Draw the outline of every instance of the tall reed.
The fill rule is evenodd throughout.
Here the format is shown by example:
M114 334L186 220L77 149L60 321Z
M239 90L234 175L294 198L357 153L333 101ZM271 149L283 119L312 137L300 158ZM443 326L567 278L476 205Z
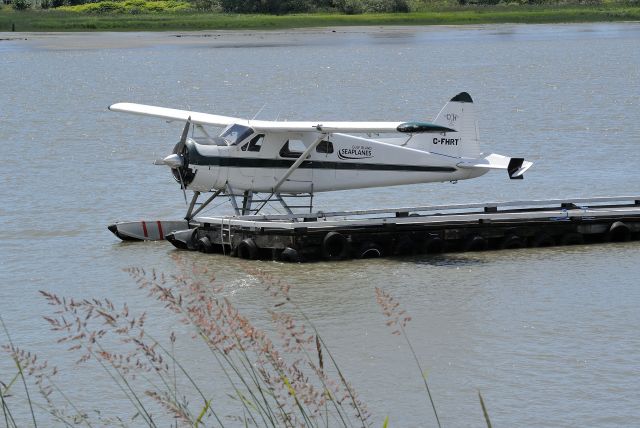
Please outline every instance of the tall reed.
M168 420L177 426L205 426L326 427L371 427L371 415L315 326L290 294L290 286L279 279L256 269L246 270L264 285L268 300L269 327L261 327L238 310L227 297L211 272L198 266L181 265L182 274L170 275L137 267L124 269L141 289L171 312L192 335L203 343L211 359L200 364L197 372L205 372L214 363L223 379L215 380L222 385L214 392L204 386L206 376L191 372L176 355L177 336L174 331L167 332L167 337L157 338L147 332L147 313L134 314L126 303L116 304L107 298L75 299L44 291L40 292L54 311L44 318L60 343L77 356L77 364L96 363L108 374L117 390L131 405L130 419L110 416L99 411L85 412L59 387L58 370L28 351L14 346L5 327L9 344L2 347L16 363L17 372L13 379L0 385L0 394L5 426L19 427L8 401L9 392L17 379L22 379L33 424L38 425L25 375L33 379L32 384L40 399L35 406L43 411L42 417L65 426L166 425ZM410 318L389 293L376 288L376 298L394 334L403 335L421 373L424 373L405 329ZM427 395L438 426L440 421L425 375L422 375ZM221 390L226 392L234 404L220 406L212 394L220 394ZM485 419L489 425L487 412L482 402Z

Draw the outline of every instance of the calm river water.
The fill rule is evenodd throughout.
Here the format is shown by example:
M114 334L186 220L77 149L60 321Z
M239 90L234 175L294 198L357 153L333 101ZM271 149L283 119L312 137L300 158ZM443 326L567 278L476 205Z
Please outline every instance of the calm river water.
M485 150L523 156L536 162L523 181L509 181L505 174L494 173L467 182L375 189L320 195L315 199L319 210L540 198L603 196L640 193L640 23L617 24L327 29L281 32L110 34L0 34L0 50L0 144L2 148L0 226L0 312L17 345L37 352L61 368L63 387L80 406L127 419L134 413L104 372L92 365L75 367L77 357L55 341L42 317L52 312L37 292L44 289L63 296L104 297L150 313L147 329L163 337L171 328L181 334L178 351L184 363L206 379L216 378L206 350L188 337L188 331L147 297L121 269L133 265L176 273L182 263L197 263L212 269L234 303L252 318L265 320L268 308L261 285L242 268L254 265L291 283L293 296L318 327L356 389L372 411L374 427L389 416L390 426L434 426L419 374L405 344L387 330L373 291L378 286L394 294L413 318L407 330L428 377L443 427L480 426L484 423L476 392L481 391L495 426L640 426L640 244L632 243L349 262L298 265L244 261L220 256L177 252L167 243L122 244L104 226L115 220L180 217L185 210L181 192L166 169L153 166L150 161L171 151L183 125L107 112L109 103L128 101L249 117L309 120L431 120L448 99L460 91L469 91L477 104ZM7 358L0 358L0 380L7 382L15 372ZM220 406L228 405L212 379L208 387Z

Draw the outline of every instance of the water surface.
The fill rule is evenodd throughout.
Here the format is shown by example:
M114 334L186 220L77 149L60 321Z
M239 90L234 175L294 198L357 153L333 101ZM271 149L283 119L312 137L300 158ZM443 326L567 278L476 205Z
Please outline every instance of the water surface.
M121 269L132 264L177 273L181 263L197 263L213 269L235 303L255 319L265 319L267 307L260 284L242 268L255 265L290 282L293 295L321 331L379 425L388 414L392 426L427 426L434 423L422 391L420 376L402 340L389 334L374 298L375 286L393 292L413 318L408 332L427 372L443 426L482 426L476 391L481 389L495 426L631 426L640 424L640 313L639 268L640 246L636 243L365 261L297 265L246 261L196 253L179 253L166 243L128 244L118 242L104 227L113 220L180 217L185 210L180 190L167 171L150 163L170 151L184 125L107 112L106 107L114 102L129 101L237 116L295 120L431 120L452 95L468 90L477 104L484 149L535 161L524 181L509 181L505 174L493 173L472 181L341 192L316 196L316 207L324 210L526 199L640 194L638 167L640 163L640 24L612 24L451 27L367 28L273 32L248 32L25 35L26 40L0 41L4 77L0 82L0 142L3 148L1 225L0 311L17 344L36 351L63 368L68 392L87 409L100 407L114 416L131 417L130 405L118 396L106 375L93 367L72 369L76 357L54 342L41 316L51 313L37 290L78 297L104 296L151 314L149 329L160 336L172 328L181 333L180 352L188 366L213 379L217 372L202 365L207 353L159 304L150 302ZM0 380L13 375L10 363L0 362ZM212 395L224 400L212 381Z

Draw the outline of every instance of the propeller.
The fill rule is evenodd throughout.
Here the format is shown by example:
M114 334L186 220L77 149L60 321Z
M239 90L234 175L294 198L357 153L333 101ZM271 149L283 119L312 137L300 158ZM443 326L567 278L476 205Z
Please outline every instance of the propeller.
M176 146L173 153L162 159L158 159L154 161L154 165L166 165L177 172L177 175L181 186L186 206L188 203L186 193L186 187L184 183L182 167L183 168L185 162L183 152L185 148L186 142L191 125L191 117L189 116L182 133L180 140Z
M182 133L181 138L177 147L176 150L177 153L182 153L183 150L185 145L189 130L190 130L191 124L191 116L189 116L186 123Z

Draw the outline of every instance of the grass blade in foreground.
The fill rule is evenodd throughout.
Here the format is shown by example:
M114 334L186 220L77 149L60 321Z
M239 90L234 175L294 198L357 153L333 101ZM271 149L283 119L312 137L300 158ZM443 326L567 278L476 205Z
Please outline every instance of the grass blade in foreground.
M393 329L392 334L403 336L419 369L437 424L439 428L441 425L427 380L426 372L422 368L414 349L405 331L405 327L411 319L404 309L401 309L398 302L387 292L377 287L375 288L376 299L384 314L387 318L386 325Z
M485 405L481 394L479 390L478 392L478 395L481 406L485 420L486 424L487 424L487 428L492 428L491 422Z

